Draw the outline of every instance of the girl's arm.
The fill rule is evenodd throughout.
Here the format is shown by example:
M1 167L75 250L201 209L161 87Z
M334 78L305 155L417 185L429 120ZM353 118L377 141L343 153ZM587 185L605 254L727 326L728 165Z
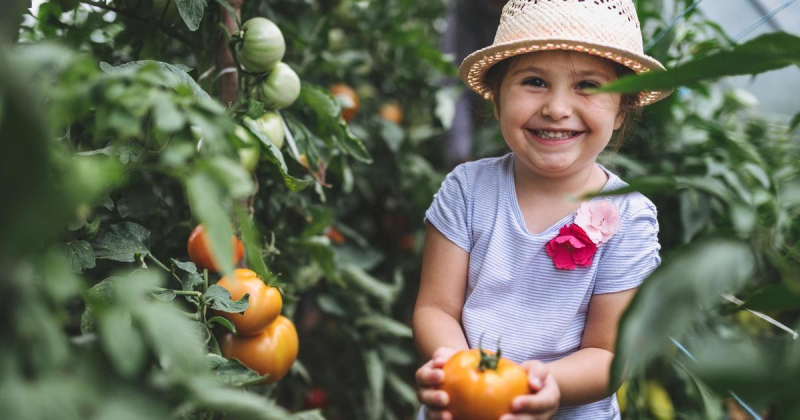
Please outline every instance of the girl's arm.
M586 324L582 339L580 350L560 360L547 364L548 370L554 377L560 389L561 395L560 405L567 406L591 403L609 396L610 370L614 355L618 324L621 316L633 297L637 288L620 292L594 295L591 299L588 310Z
M438 347L446 347L458 350L469 348L461 326L461 315L465 297L469 254L449 240L430 223L427 223L420 284L412 322L415 342L419 353L424 360L430 360Z

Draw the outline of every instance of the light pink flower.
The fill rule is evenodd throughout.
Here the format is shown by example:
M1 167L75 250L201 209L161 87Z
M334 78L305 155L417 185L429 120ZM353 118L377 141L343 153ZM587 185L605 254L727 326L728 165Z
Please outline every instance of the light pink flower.
M607 200L588 202L583 202L577 212L574 223L581 227L595 244L600 245L607 242L620 228L619 213L616 205Z

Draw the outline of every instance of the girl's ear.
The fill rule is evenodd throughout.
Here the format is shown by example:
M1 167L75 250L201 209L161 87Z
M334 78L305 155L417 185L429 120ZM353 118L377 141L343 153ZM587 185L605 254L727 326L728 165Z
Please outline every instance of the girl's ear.
M615 119L614 128L614 130L618 130L621 126L624 120L626 115L625 111L620 110L617 115Z

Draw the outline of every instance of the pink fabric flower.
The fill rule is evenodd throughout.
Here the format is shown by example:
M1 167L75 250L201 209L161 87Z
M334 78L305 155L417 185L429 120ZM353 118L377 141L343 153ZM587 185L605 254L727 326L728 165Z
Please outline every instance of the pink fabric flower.
M577 211L574 223L581 227L587 234L595 244L600 245L607 242L620 228L619 213L617 208L614 204L607 200L591 202L584 202Z
M584 230L576 224L570 224L561 228L558 235L546 244L546 252L554 261L556 268L570 270L574 269L578 266L585 267L591 265L593 257L597 249L597 245L592 241Z

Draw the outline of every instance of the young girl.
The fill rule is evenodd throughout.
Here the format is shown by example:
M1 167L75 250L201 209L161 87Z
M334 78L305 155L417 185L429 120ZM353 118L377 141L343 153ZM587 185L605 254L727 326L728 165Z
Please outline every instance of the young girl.
M660 264L656 208L640 193L596 198L580 202L576 197L625 187L626 183L595 161L632 110L669 96L669 91L627 95L595 93L591 90L629 73L664 69L660 63L644 54L638 19L631 0L509 0L504 9L493 45L468 56L461 65L461 77L473 90L491 100L510 154L459 165L446 178L426 214L427 230L420 287L413 322L416 343L423 358L429 361L417 371L418 396L424 406L420 417L448 419L449 396L439 388L445 379L442 365L456 351L477 347L482 336L482 347L493 351L499 340L503 356L521 364L529 373L530 394L515 399L506 418L614 419L620 416L615 396L609 390L609 375L619 319L640 284Z

